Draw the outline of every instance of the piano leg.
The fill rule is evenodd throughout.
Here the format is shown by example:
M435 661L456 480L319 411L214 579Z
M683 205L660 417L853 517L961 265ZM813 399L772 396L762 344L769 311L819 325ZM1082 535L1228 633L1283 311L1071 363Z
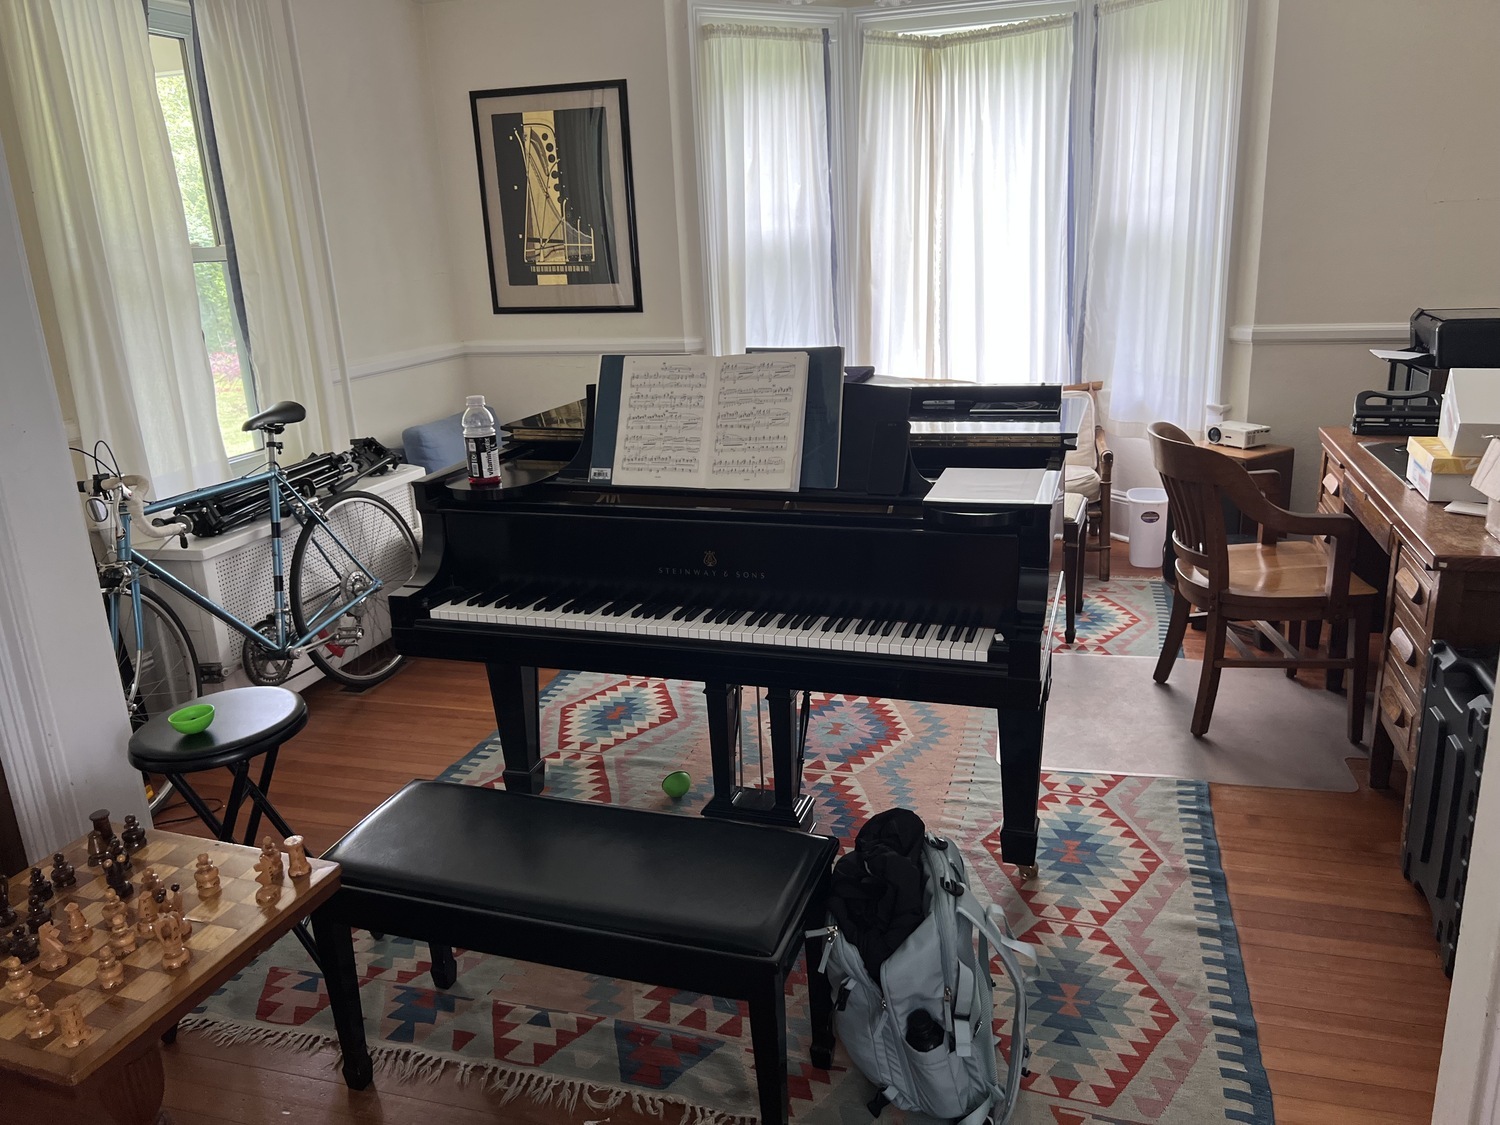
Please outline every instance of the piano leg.
M737 685L706 683L704 688L707 710L714 794L704 815L719 815L709 812L708 808L732 808L735 788L735 752L734 733L739 720L741 705L741 688Z
M544 787L545 764L540 755L537 671L534 667L497 664L486 664L488 678L505 764L503 776L507 791L539 795Z
M714 766L715 795L703 809L703 816L811 830L813 826L813 797L800 793L800 746L798 713L794 693L789 689L767 689L774 789L735 785L734 732L740 719L741 687L718 684L704 684L708 704L710 743Z
M997 709L999 733L998 756L1001 774L1003 821L1000 836L1002 860L1017 865L1023 878L1033 878L1038 874L1036 857L1039 821L1037 813L1040 790L1040 770L1045 708L1045 703L1037 707Z

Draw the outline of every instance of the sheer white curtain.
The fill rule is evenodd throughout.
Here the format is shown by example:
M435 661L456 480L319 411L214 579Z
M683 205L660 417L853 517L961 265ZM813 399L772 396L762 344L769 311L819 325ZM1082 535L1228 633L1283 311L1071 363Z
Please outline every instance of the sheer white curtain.
M1110 415L1114 422L1143 423L1164 419L1191 430L1202 430L1205 403L1220 396L1226 271L1232 199L1233 153L1245 19L1245 0L1106 0L1099 6L1094 134L1094 182L1083 360L1084 378L1104 380L1110 388Z
M289 30L281 0L195 0L194 8L245 304L246 328L261 406L292 398L307 407L307 420L285 431L287 460L347 444L349 424L345 405L334 397L333 386L345 376L333 294L322 251L320 213L299 105Z
M35 202L44 256L73 398L85 447L100 437L110 442L123 471L149 474L158 496L225 479L228 469L219 432L184 214L156 90L142 5L134 0L0 0L0 38L20 127L21 147Z
M834 252L824 48L821 30L715 24L701 28L698 70L700 121L707 199L713 201L708 218L712 345L718 354L736 353L748 346L818 346L838 343L834 296Z
M996 382L1069 381L1068 322L1069 125L1073 44L1073 17L1062 15L973 32L930 37L867 31L862 41L858 172L861 257L857 306L858 337L880 374Z

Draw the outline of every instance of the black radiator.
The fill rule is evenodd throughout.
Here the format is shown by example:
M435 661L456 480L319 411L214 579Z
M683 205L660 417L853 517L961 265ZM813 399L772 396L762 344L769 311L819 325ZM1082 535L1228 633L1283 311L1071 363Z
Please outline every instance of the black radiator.
M1451 977L1455 958L1475 815L1493 701L1496 660L1493 651L1457 650L1438 640L1430 651L1415 769L1409 781L1411 791L1402 871L1427 897L1445 971Z

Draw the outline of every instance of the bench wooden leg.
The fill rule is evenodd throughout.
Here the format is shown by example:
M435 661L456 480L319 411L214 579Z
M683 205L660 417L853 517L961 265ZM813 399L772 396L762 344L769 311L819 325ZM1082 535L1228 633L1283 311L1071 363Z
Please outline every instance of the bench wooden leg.
M435 987L442 990L452 987L457 978L457 967L451 946L430 941L429 946L431 966L430 975Z
M761 981L753 988L749 1003L753 1053L762 1125L787 1125L790 1119L784 981L780 972L775 972Z
M369 1086L373 1079L373 1065L365 1037L351 927L318 910L312 917L314 934L331 1008L343 1055L342 1072L349 1089L360 1090Z

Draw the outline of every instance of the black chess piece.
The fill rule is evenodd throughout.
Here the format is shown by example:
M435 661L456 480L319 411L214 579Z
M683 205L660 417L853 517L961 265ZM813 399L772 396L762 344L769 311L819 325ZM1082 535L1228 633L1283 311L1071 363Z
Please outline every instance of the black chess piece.
M99 867L103 859L113 854L111 844L114 838L113 828L110 823L108 810L100 809L91 814L92 829L88 835L88 866Z
M17 916L11 907L9 899L9 884L4 878L0 876L0 929L7 929L15 925Z
M145 831L134 815L127 815L120 838L127 854L132 855L146 844L147 840Z
M109 887L115 890L118 897L123 901L127 900L134 894L135 888L129 881L125 871L116 864L114 860L106 858L102 862L103 873Z
M117 839L113 845L111 854L115 864L127 877L133 872L133 863L123 845Z
M29 900L29 908L26 920L26 926L33 935L39 930L40 926L52 920L52 912L46 905L44 899L39 895L32 895Z
M50 900L54 894L53 884L47 878L40 867L32 867L31 872L31 878L28 894L33 897L39 897L45 902Z
M63 853L55 853L54 858L54 864L51 874L51 882L55 888L69 888L75 886L77 881L74 865L67 862Z
M17 927L11 932L10 943L10 955L16 957L23 965L37 959L39 955L39 939L32 933L28 933L25 927Z

